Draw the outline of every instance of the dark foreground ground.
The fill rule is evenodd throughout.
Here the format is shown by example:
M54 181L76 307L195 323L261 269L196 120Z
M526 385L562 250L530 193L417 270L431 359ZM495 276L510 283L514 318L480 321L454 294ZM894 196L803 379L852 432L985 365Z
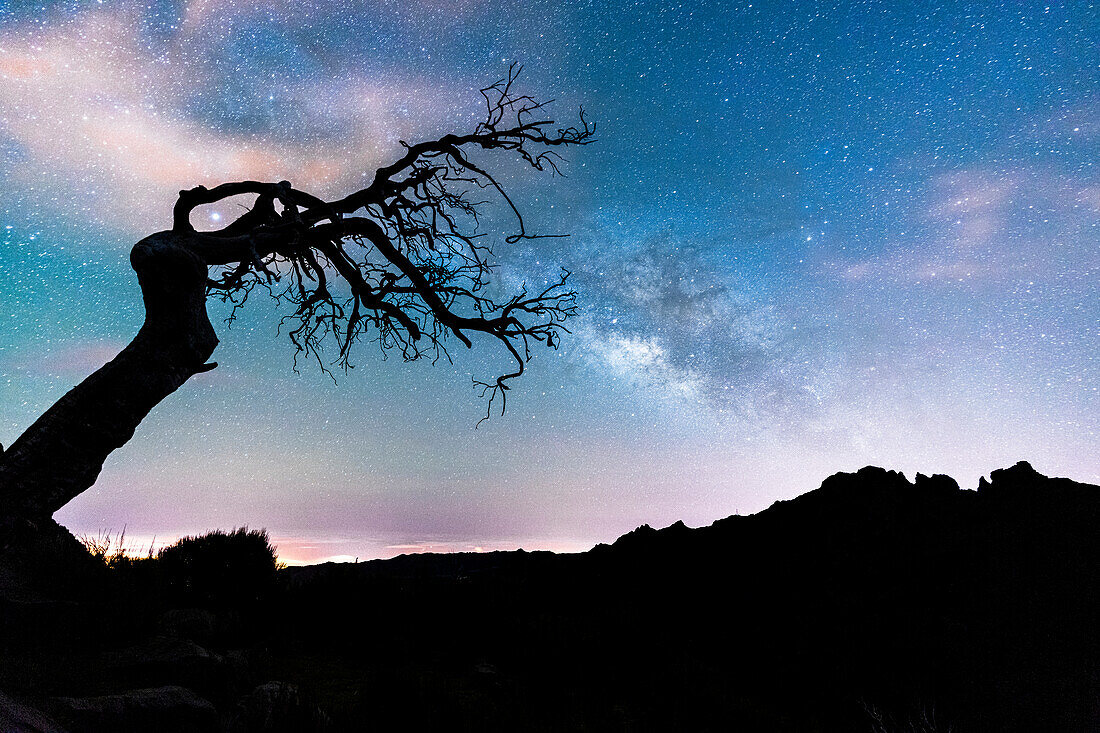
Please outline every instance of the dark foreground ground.
M1100 728L1100 487L1043 477L1022 462L967 492L946 476L906 478L875 467L831 477L817 490L749 517L729 517L701 529L645 527L578 556L536 552L407 556L387 561L274 570L264 537L255 532L145 561L90 562L60 536L41 549L46 528L7 527L0 571L0 731L313 731L1088 731Z

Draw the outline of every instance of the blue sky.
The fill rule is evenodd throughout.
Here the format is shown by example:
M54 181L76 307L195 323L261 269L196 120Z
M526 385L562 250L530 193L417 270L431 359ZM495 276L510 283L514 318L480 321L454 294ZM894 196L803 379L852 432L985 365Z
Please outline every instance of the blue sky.
M367 347L337 385L308 365L297 374L271 305L256 299L231 330L219 326L218 370L195 378L162 404L106 466L98 483L58 515L76 533L126 527L130 537L170 536L239 524L267 527L294 559L385 555L411 548L536 547L579 550L645 522L701 524L813 488L828 474L873 463L903 470L953 473L966 487L992 469L1026 458L1043 471L1097 483L1100 223L1100 49L1094 40L1100 13L1091 3L778 3L492 3L482 0L320 3L193 0L185 2L0 3L0 441L7 445L49 404L124 345L141 323L140 297L126 257L136 239L165 227L178 189L245 178L286 179L325 196L342 196L411 141L475 125L481 88L521 62L523 91L555 102L558 119L570 120L582 104L597 125L599 142L570 152L564 179L534 175L500 157L490 160L540 231L573 236L497 247L505 286L573 269L582 307L573 336L536 360L510 396L508 413L473 429L484 408L469 380L493 373L500 355L489 347L458 354L453 367L383 361Z

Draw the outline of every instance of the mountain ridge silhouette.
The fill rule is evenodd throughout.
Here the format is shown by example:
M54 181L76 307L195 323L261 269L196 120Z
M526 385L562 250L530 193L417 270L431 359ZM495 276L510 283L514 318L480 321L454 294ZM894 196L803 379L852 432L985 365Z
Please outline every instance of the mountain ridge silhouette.
M156 557L80 570L94 561L64 529L11 523L0 562L21 563L56 545L39 569L74 571L65 598L24 594L21 585L0 593L0 676L0 722L51 714L75 731L157 729L334 731L372 729L488 731L921 731L1100 731L1100 487L1042 475L1022 461L965 490L945 474L913 477L874 466L825 478L819 488L751 515L726 517L701 528L642 526L580 554L514 551L408 555L354 564L331 563L278 570L264 532L240 533L236 550L197 538L179 553L191 559L180 567ZM263 557L263 579L246 569ZM203 726L179 723L185 713Z
M950 476L918 474L912 482L900 473L873 466L828 477L819 488L749 516L730 516L693 530L678 522L660 530L644 525L605 545L573 555L521 551L407 556L352 565L319 565L284 570L305 619L310 609L397 603L401 611L378 609L357 616L360 624L388 629L384 645L339 633L340 645L385 656L384 649L414 649L416 657L489 662L512 687L512 697L494 701L495 717L482 720L483 729L719 730L738 725L749 730L868 730L873 719L894 721L883 729L908 730L931 714L941 722L936 730L1100 730L1100 505L1100 487L1041 475L1023 461L980 480L977 490L962 489ZM536 725L514 702L546 695L572 701L576 718L545 704ZM315 622L343 630L339 615ZM422 609L447 609L445 620Z

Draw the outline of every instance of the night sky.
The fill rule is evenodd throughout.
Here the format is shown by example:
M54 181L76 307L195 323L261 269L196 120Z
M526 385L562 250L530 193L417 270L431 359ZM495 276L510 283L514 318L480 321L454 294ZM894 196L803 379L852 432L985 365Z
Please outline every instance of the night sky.
M499 282L512 288L574 270L581 313L559 351L539 353L510 394L508 411L474 428L486 407L471 383L508 365L491 343L454 351L455 364L405 363L364 344L338 385L309 363L296 373L272 303L255 297L230 329L220 302L209 307L220 338L216 371L198 375L153 411L130 443L110 457L97 484L57 515L76 534L123 530L136 543L240 525L268 528L289 561L384 556L419 549L584 549L640 525L704 524L813 489L830 473L875 464L906 471L951 473L967 488L991 470L1025 459L1045 473L1100 483L1100 7L1090 3L860 2L511 3L484 0L92 2L38 3L0 0L0 443L8 445L48 406L127 343L142 322L140 295L127 255L136 239L167 227L178 189L239 179L284 180L330 198L354 191L400 153L399 143L473 129L482 103L477 91L522 62L521 91L555 101L554 116L570 124L583 104L599 142L569 151L563 177L537 175L501 155L488 158L538 232L573 236L497 246ZM238 210L205 210L212 227Z

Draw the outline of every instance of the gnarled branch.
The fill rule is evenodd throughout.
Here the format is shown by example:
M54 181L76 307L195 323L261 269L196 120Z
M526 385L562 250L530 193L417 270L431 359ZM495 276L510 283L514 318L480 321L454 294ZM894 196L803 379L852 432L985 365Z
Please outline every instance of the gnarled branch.
M209 292L239 307L257 285L296 308L284 321L298 353L329 369L321 357L322 343L331 338L338 346L335 364L347 370L353 345L369 332L383 350L397 349L406 360L447 355L446 342L451 336L470 348L472 332L496 338L518 365L515 370L480 384L492 403L499 394L502 407L509 380L522 375L534 341L554 348L576 308L576 294L567 287L568 272L533 295L498 297L491 286L493 247L478 230L479 192L486 189L502 197L515 218L516 229L504 239L509 244L539 236L529 233L519 208L495 176L470 156L478 150L508 150L536 170L559 173L556 148L593 142L595 129L581 111L578 126L556 127L552 119L541 119L546 105L512 90L521 69L513 65L507 77L483 90L487 114L471 133L404 145L405 152L396 161L378 169L370 185L338 200L326 201L286 182L243 181L181 191L173 213L173 230L190 235L196 252L208 264L223 267L209 283ZM241 194L256 194L254 207L219 231L196 233L189 219L195 208Z

